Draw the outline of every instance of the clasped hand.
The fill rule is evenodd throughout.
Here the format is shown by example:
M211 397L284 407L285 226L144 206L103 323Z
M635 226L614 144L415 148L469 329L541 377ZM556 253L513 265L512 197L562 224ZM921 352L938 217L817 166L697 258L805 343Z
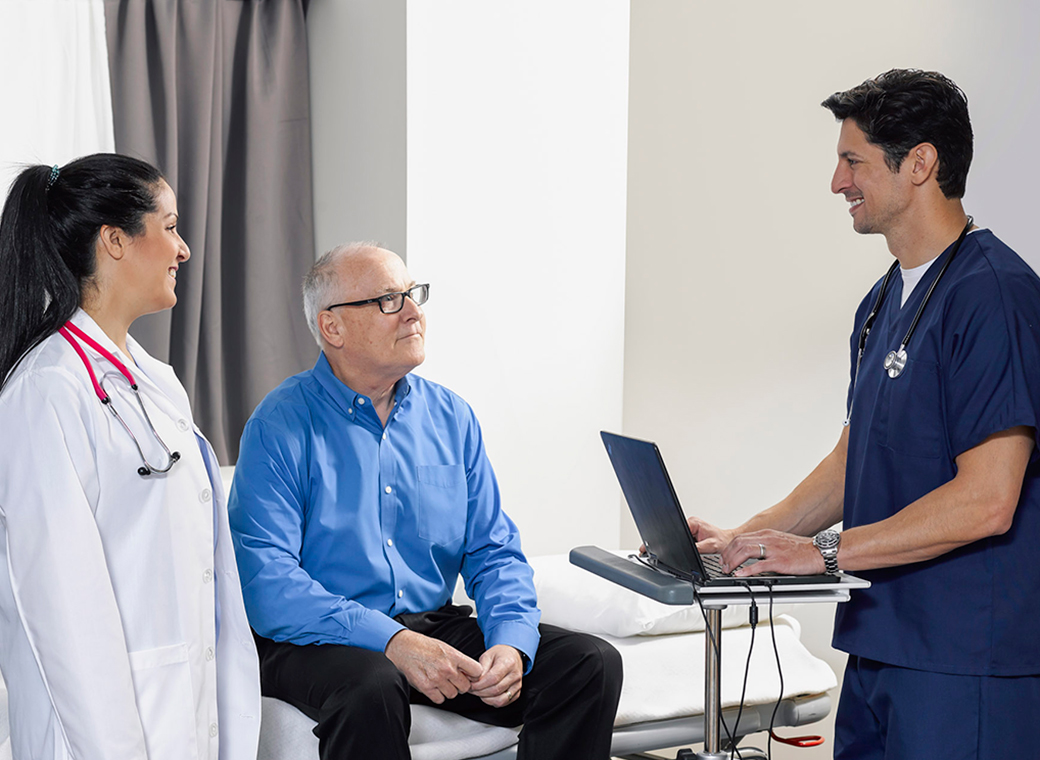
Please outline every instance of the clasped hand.
M443 642L409 630L402 630L392 637L385 650L386 657L404 674L411 685L437 705L460 694L471 693L492 707L502 707L518 698L522 685L522 662L517 649L506 645L496 645L485 651L478 660L474 660Z

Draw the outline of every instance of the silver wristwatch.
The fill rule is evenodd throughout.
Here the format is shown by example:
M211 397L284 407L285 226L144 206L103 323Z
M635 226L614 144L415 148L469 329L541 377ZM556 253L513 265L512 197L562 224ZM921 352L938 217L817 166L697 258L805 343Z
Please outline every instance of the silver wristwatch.
M836 575L838 572L838 564L837 557L841 536L840 532L833 530L827 529L817 533L813 539L813 544L819 551L823 558L826 570L824 571L829 575Z

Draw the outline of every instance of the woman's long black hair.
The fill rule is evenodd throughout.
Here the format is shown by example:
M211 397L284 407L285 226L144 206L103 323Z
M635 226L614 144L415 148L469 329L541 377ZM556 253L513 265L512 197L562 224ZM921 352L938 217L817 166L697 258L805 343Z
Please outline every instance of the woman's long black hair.
M137 159L116 154L95 154L72 161L63 167L31 166L20 173L11 186L0 220L0 390L21 358L44 339L58 330L82 303L85 289L89 287L96 270L95 244L102 225L118 227L132 237L144 232L144 216L157 210L156 196L162 175L155 167Z

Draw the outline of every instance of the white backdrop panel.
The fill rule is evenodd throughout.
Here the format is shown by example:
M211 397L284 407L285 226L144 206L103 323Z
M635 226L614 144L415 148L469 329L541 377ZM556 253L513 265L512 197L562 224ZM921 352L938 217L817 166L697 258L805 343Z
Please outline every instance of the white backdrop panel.
M483 424L488 452L499 476L505 508L520 526L528 554L560 552L582 543L617 546L620 504L597 431L621 427L623 360L629 3L621 0L557 0L520 3L414 0L407 7L408 213L408 264L415 278L432 283L428 314L427 362L418 372L457 391L472 404Z
M63 164L74 158L95 152L114 150L114 142L103 0L0 0L0 171L0 192L5 197L11 182L24 165L30 163Z

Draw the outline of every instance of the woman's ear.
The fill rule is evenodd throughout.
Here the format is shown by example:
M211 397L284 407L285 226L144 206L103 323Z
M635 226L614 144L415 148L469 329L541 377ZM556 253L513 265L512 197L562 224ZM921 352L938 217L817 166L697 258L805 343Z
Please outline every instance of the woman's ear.
M98 253L107 255L115 260L120 260L124 257L129 241L129 236L120 228L108 225L103 225L99 231L97 241Z

